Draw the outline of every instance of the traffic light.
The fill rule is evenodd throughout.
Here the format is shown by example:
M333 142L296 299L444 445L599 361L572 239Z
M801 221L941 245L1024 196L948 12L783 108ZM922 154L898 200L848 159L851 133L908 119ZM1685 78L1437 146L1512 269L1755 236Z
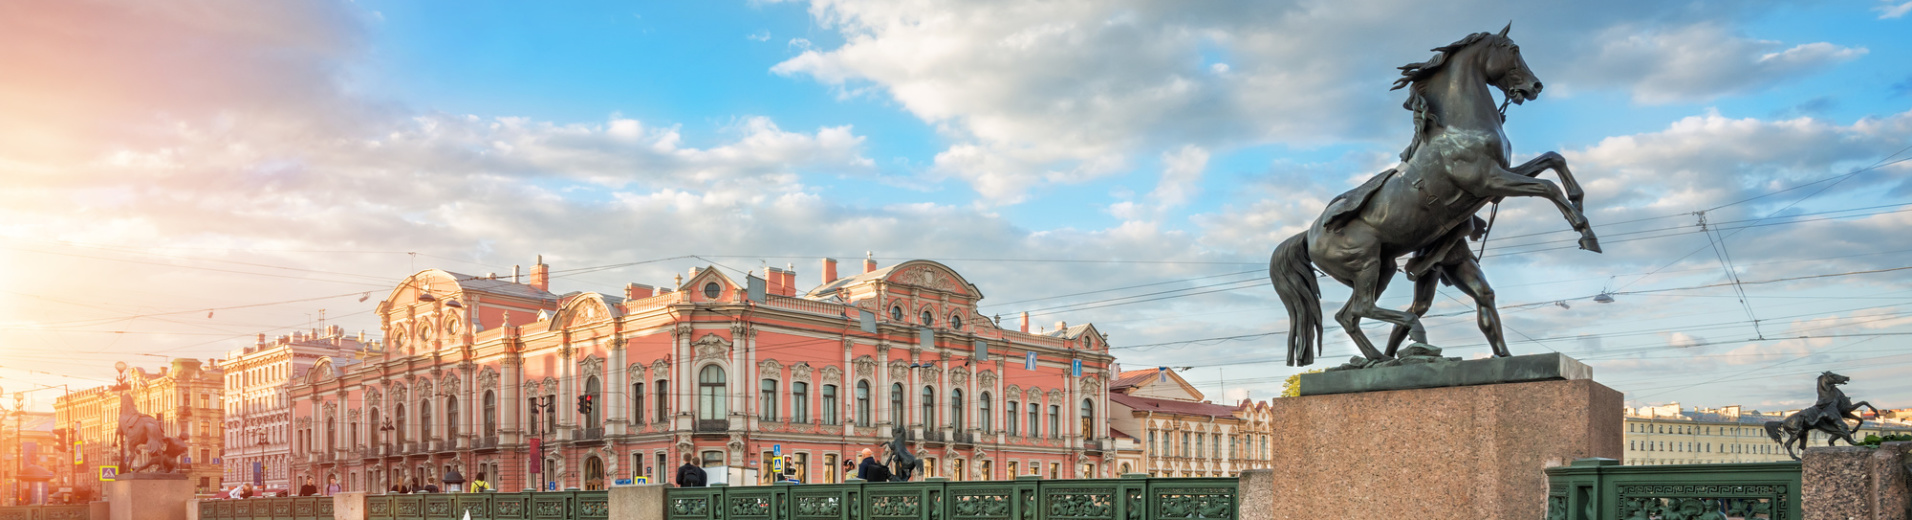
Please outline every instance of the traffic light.
M52 432L56 435L56 446L63 446L67 445L67 431L64 429L56 429Z
M586 395L578 396L578 406L577 408L579 413L588 415L592 413L594 401L594 395Z

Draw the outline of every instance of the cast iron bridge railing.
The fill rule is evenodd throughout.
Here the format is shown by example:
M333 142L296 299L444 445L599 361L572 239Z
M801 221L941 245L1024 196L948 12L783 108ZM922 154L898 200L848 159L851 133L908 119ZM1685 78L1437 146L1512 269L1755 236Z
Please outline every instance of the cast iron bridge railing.
M1065 519L1239 519L1238 479L1231 478L1137 478L1069 480L1043 480L1032 476L1010 481L947 482L937 478L927 482L752 486L748 487L668 488L665 519L678 520L811 519L829 520L884 519L978 519L1060 520Z
M76 505L58 505L14 506L0 507L0 520L90 520L90 507L84 503Z
M457 493L365 495L365 519L370 520L462 520L468 511L472 520L606 520L609 516L607 491L519 492L521 493ZM334 518L333 496L261 498L233 500L200 500L197 505L202 520L330 520Z
M1579 459L1570 465L1548 469L1547 519L1595 520L1616 519L1645 519L1649 520L1713 518L1732 519L1796 520L1802 518L1801 499L1801 464L1795 462L1625 466L1612 459Z

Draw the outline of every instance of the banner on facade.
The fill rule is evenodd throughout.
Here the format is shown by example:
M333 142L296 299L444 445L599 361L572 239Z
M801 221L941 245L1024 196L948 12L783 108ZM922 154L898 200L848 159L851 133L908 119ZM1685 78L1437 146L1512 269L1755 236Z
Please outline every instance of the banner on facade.
M1026 370L1036 370L1037 364L1037 354L1033 351L1026 352L1025 367Z
M1072 361L1071 372L1072 377L1082 377L1083 362L1079 358Z
M537 438L529 438L529 446L531 454L531 460L538 461L542 461L544 457L542 451L541 439ZM543 463L535 463L531 465L531 472L535 474L541 473Z

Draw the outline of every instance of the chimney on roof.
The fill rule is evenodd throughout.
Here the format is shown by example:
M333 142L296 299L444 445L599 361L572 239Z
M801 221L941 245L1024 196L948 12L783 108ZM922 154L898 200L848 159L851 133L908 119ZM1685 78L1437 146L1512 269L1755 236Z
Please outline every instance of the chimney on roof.
M785 296L796 297L796 273L793 263L787 263L784 274L786 291Z
M1059 332L1066 331L1067 327L1066 321L1058 321L1055 325Z
M521 283L521 265L514 264L512 269L511 278L511 283Z
M645 284L629 283L626 288L626 299L638 299L651 297L657 294L656 288Z
M1030 325L1030 317L1028 311L1021 312L1020 326L1019 328L1021 332L1026 333L1029 331Z
M765 283L765 294L784 296L786 288L784 284L786 271L782 269L773 267L765 267L766 273L764 277Z
M877 267L876 261L873 260L873 252L866 251L866 258L863 262L863 272L868 273L873 272Z
M832 258L823 258L821 268L821 285L826 285L834 282L837 278L837 260Z
M537 262L532 268L530 275L530 285L540 290L549 291L549 266L542 261L542 255L537 255Z

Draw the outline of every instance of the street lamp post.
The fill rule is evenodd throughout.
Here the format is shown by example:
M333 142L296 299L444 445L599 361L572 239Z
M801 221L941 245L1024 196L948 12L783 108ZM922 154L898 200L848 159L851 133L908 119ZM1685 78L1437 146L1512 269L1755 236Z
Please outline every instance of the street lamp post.
M382 467L385 463L385 458L391 455L391 432L395 430L389 417L385 417L379 429L384 449L379 460ZM385 475L385 481L389 482L391 477L388 472L381 468L380 474ZM389 491L390 487L388 484L385 490L381 490L382 493Z

